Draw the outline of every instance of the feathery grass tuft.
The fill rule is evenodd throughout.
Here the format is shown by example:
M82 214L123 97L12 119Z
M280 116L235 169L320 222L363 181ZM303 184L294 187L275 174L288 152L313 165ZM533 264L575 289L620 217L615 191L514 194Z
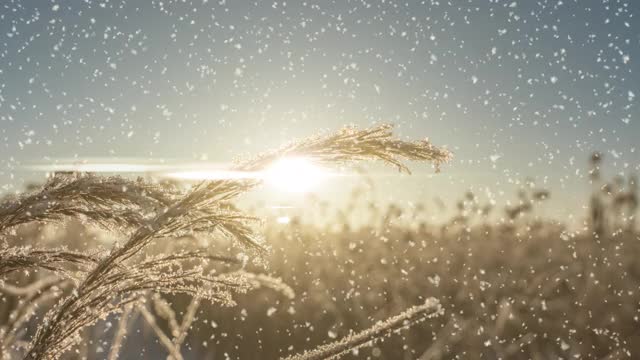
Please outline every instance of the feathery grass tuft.
M140 303L149 292L190 295L221 305L234 306L233 294L265 286L280 291L287 297L293 297L293 291L279 280L240 271L218 274L207 271L204 265L212 261L234 264L234 260L201 253L179 253L144 259L143 250L151 243L160 239L202 233L212 236L224 236L243 246L259 259L268 249L252 224L257 220L234 207L231 201L239 195L258 186L262 179L233 179L202 181L185 194L169 187L114 177L104 178L85 174L55 175L41 190L0 205L0 231L32 221L58 221L67 217L83 218L105 228L123 230L134 229L125 241L117 243L109 253L101 257L85 256L71 252L43 253L3 249L8 256L0 259L0 274L36 266L62 273L67 266L74 265L81 269L77 286L72 294L60 300L46 315L36 333L27 355L27 359L51 359L59 357L79 341L79 331L110 314ZM335 133L315 136L289 144L241 163L235 169L241 171L262 171L279 158L289 156L302 156L327 165L364 160L378 160L393 165L403 172L410 172L400 159L429 162L437 168L452 157L448 151L434 146L427 141L405 141L394 138L389 124L362 130L349 127Z
M38 191L18 197L0 204L0 231L22 224L34 221L49 222L62 220L66 218L84 218L108 230L125 229L142 225L146 217L154 210L170 205L179 192L167 185L151 184L140 179L133 181L116 176L110 177L104 177L83 173L63 174L54 174L44 186Z

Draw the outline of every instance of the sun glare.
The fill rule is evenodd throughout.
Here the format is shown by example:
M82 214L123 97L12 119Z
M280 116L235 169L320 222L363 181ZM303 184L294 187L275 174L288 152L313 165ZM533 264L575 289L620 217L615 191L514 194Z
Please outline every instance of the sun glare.
M263 175L266 183L280 190L291 192L307 192L319 184L329 174L320 167L312 163L308 158L283 158L277 161L266 170Z

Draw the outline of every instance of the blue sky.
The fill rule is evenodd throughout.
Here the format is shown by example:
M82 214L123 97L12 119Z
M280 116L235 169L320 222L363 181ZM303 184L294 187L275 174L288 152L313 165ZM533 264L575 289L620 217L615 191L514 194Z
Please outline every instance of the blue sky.
M438 176L416 165L418 177L380 177L380 187L400 202L440 197L451 204L469 188L499 200L513 198L514 184L528 176L553 191L553 212L579 215L586 198L586 161L592 150L606 153L608 174L638 172L640 161L637 148L640 123L638 112L640 42L639 1L305 1L89 1L80 1L3 1L0 8L0 187L12 192L44 174L24 169L25 165L71 158L138 158L179 162L205 159L219 163L267 149L291 139L351 124L366 126L382 122L395 123L400 136L430 139L453 150L457 159Z

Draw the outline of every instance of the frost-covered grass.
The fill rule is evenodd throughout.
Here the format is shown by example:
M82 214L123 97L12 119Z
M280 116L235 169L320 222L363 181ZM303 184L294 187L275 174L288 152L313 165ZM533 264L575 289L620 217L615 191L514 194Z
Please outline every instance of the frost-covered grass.
M605 238L596 239L590 228L571 230L558 223L539 221L533 213L499 223L485 222L483 217L459 219L444 225L421 223L420 216L406 213L397 219L387 214L399 211L379 208L377 220L361 228L351 228L337 218L327 227L304 223L295 217L287 226L268 220L264 229L265 241L273 247L266 259L269 274L289 285L297 295L295 300L267 289L236 296L237 306L221 311L219 307L205 303L193 315L191 298L183 295L147 298L146 312L155 316L155 326L149 326L144 314L130 316L129 336L123 340L122 354L129 354L143 347L150 357L165 355L184 321L193 321L185 340L178 341L185 358L229 357L235 359L254 359L257 352L265 359L284 357L336 341L337 350L342 340L431 298L437 298L444 315L413 325L410 330L389 337L358 350L357 355L347 354L346 358L419 359L479 358L528 359L571 358L599 359L630 358L626 354L638 354L637 321L639 304L640 266L636 259L640 249L639 233L631 230L608 231ZM96 359L105 358L120 324L110 318L83 336L89 343L83 352ZM159 243L148 251L153 254L160 250L178 252L193 242L190 238L173 240L171 249ZM38 236L24 228L19 235L37 241ZM147 333L146 341L135 333L137 329ZM53 235L74 248L72 240ZM402 217L419 218L412 222L404 222ZM73 230L75 239L85 230Z
M470 192L458 203L458 214L442 225L430 223L427 205L407 209L368 203L357 190L345 210L328 214L311 199L307 208L285 225L269 218L259 232L254 225L254 214L234 207L229 200L257 183L209 182L184 193L166 184L130 183L134 189L155 189L158 193L93 197L79 190L69 197L61 196L57 186L81 189L86 177L59 178L41 190L4 204L0 217L5 236L0 267L3 276L1 337L4 357L19 357L45 343L33 357L76 357L93 359L142 358L213 358L250 359L303 358L441 359L460 358L511 359L608 359L633 358L640 353L637 328L640 305L640 262L640 236L634 223L638 202L637 180L606 182L599 173L600 157L593 157L590 172L594 191L583 228L569 228L560 221L546 220L538 205L554 194L527 183L511 205L503 209L484 205ZM405 154L412 148L364 141L352 144L327 136L277 150L289 154L315 154L327 162L374 158ZM119 201L124 215L128 206L141 210L123 222L98 214L108 201ZM367 209L369 222L356 228L349 219L359 214L350 209ZM276 158L271 153L245 163L246 169L256 169ZM103 189L126 180L93 178L91 189ZM109 236L121 238L115 246L98 242L107 227ZM58 335L72 325L82 329L60 341ZM331 216L324 226L304 219ZM370 148L394 150L373 156ZM114 253L121 258L102 270ZM58 223L56 230L38 224Z
M62 357L83 343L83 334L98 322L115 315L123 315L109 357L116 358L127 329L126 319L132 311L140 313L173 358L182 358L180 349L201 301L218 306L235 307L234 295L264 287L277 291L291 299L294 291L279 279L244 270L247 254L240 257L225 256L212 250L216 242L225 239L241 246L253 261L264 260L269 248L253 225L256 219L232 204L237 196L260 185L260 178L204 181L183 192L169 186L148 183L142 180L132 181L118 177L106 178L83 174L61 174L53 177L41 188L0 204L0 231L11 231L17 226L35 222L44 223L80 219L114 233L122 233L122 239L103 252L75 251L62 248L44 249L5 243L0 249L0 274L39 272L48 272L64 281L70 291L63 291L61 284L36 286L14 291L14 295L39 296L46 293L54 303L42 317L33 317L34 300L24 301L8 316L21 321L7 323L0 333L3 357L23 357L29 359L53 359ZM428 141L406 141L393 138L390 127L385 125L363 130L347 128L332 134L325 134L290 143L278 149L241 162L234 169L238 171L260 172L282 157L302 156L327 165L364 160L380 160L395 166L401 171L409 172L402 159L430 162L437 167L451 158L449 152L431 145ZM212 239L204 248L192 250L147 252L149 246L186 236ZM179 324L170 306L164 306L159 294L186 295L194 299L192 312ZM147 304L151 298L156 307L155 311L169 323L171 330L168 336L158 325ZM18 337L31 317L38 330L29 338ZM363 339L357 337L352 346L361 347ZM348 350L350 341L340 343L341 348Z

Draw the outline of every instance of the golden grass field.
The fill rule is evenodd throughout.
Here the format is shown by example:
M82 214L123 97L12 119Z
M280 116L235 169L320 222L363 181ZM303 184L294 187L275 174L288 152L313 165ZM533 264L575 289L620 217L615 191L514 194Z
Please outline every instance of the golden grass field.
M255 180L230 180L205 182L183 194L173 185L78 174L57 175L42 189L38 184L20 198L6 200L2 215L3 239L0 273L3 277L1 311L2 356L8 358L158 359L163 357L193 359L359 358L382 359L616 359L637 357L640 268L636 255L640 249L640 238L634 219L637 208L636 180L617 178L609 183L600 172L601 157L594 155L589 166L594 192L582 226L575 227L544 217L539 205L554 195L527 182L509 207L486 206L472 193L462 194L452 218L444 223L429 222L429 204L419 203L411 209L395 205L381 206L368 201L366 189L355 189L345 208L319 207L318 197L309 197L308 208L292 212L285 223L274 216L257 225L251 212L234 207L230 199L254 185ZM288 145L278 152L307 153L328 161L380 158L404 169L394 156L430 160L429 156L450 156L428 144L393 143L388 127L321 137ZM242 166L260 167L273 156L267 154ZM369 219L363 224L354 226L354 217ZM319 217L326 219L323 225L306 219ZM158 207L144 215L149 205ZM124 185L129 190L116 193Z

